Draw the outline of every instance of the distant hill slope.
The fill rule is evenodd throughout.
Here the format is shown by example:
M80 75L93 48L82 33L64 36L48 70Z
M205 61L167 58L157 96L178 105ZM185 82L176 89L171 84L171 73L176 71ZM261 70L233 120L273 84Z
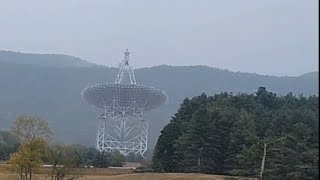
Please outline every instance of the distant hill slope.
M99 83L114 82L119 69L99 66L89 67L79 67L59 68L35 65L26 65L0 62L0 129L5 129L10 127L13 120L18 114L29 114L38 115L45 119L47 119L52 127L58 141L70 143L77 143L95 146L96 131L97 127L97 116L101 114L101 110L94 109L85 103L80 96L80 91L88 85ZM194 96L204 92L210 95L215 93L219 93L223 91L236 93L241 92L256 92L259 86L266 86L267 90L282 95L291 92L295 94L318 95L318 76L310 76L309 78L299 77L286 77L264 76L256 74L246 73L239 73L202 66L157 66L155 67L138 69L135 71L137 83L156 87L166 91L169 97L168 104L146 114L146 119L150 119L150 131L149 146L153 147L160 132L164 125L167 124L170 118L176 111L184 98Z
M0 131L0 146L1 144L5 145L12 146L18 143L18 142L17 138L13 136L10 132L4 131Z
M54 54L40 54L24 53L8 51L1 51L0 49L0 62L9 62L19 64L32 64L45 66L58 67L91 67L97 65L89 62L76 57L66 55Z
M300 75L299 77L308 78L312 78L310 79L317 77L319 77L319 72L314 71L316 72L311 72Z

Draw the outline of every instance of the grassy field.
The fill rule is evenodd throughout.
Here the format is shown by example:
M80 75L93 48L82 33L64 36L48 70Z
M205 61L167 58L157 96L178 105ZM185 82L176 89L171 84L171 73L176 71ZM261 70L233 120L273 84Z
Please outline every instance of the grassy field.
M84 177L80 180L172 180L170 179L177 180L211 180L223 180L240 179L238 178L232 178L224 176L211 175L199 174L194 174L176 173L144 173L140 174L128 174L124 175L104 176L92 176Z
M141 173L137 174L133 174L111 175L86 175L78 179L81 180L172 180L222 180L226 180L247 179L245 178L240 178L227 176L211 175L200 174L172 173ZM17 178L16 176L12 174L8 174L0 173L0 180L13 180ZM45 175L37 175L36 174L35 179L40 180L46 180L51 178Z
M78 180L172 180L226 180L249 179L247 178L243 178L227 176L213 175L202 174L186 173L134 173L133 170L128 169L124 169L96 168L91 169L81 169L83 176ZM46 168L41 168L34 177L35 177L35 180L48 180L51 178L47 175L50 169ZM12 180L17 179L16 175L9 172L4 171L4 169L1 170L1 165L0 167L0 180Z

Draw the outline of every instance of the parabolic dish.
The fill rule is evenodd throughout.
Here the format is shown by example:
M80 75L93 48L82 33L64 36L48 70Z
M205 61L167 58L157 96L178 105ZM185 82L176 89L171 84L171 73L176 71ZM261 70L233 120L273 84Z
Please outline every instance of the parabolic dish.
M137 104L138 108L143 108L145 112L151 110L163 104L167 101L167 95L162 91L158 89L152 87L148 87L140 85L130 84L98 84L96 85L90 86L84 89L81 93L82 97L90 104L95 106L99 108L104 108L111 105L115 99L116 103L117 102L120 107L128 107L134 102Z

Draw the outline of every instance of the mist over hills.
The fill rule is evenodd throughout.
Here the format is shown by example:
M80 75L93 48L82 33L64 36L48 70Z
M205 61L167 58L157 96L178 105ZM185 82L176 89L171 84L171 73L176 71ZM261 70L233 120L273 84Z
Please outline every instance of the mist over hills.
M4 51L0 50L0 62L9 62L19 64L32 64L45 66L56 67L89 67L96 66L96 64L83 60L79 58L67 55L59 54L42 54L24 53L8 51Z
M306 73L299 76L299 77L306 78L311 78L311 79L316 77L319 78L319 72L308 72L310 73Z
M88 85L100 83L113 83L119 69L101 66L96 66L90 63L86 65L86 61L81 60L73 57L61 55L41 55L41 56L17 53L17 55L11 54L9 58L3 55L3 50L0 53L0 130L5 130L9 128L16 115L27 114L37 115L49 121L50 125L53 129L57 141L69 143L76 143L94 146L95 142L97 127L97 117L103 111L91 107L80 98L80 91ZM156 87L163 90L168 94L169 98L168 104L146 114L146 119L150 119L150 137L149 146L153 147L161 130L178 108L180 104L185 97L190 97L201 94L203 92L210 95L222 92L231 92L235 93L246 92L251 93L256 92L259 86L265 86L267 90L282 95L292 92L293 94L318 95L318 72L314 72L295 77L281 77L260 75L251 73L247 73L233 72L205 66L172 66L162 65L149 68L141 68L135 70L137 83ZM19 57L13 62L12 57ZM43 62L42 59L48 59Z

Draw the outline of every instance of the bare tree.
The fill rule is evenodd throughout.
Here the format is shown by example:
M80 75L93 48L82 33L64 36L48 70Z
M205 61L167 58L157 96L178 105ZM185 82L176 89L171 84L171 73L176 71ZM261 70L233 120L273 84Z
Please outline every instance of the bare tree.
M287 138L284 136L276 138L270 138L267 140L260 141L260 142L258 143L263 145L263 154L261 163L260 174L260 178L263 179L264 169L265 171L265 165L267 154L267 148L268 146L278 142L281 141L285 140Z
M12 133L17 136L22 143L28 143L37 138L41 139L48 140L52 137L52 132L47 122L44 120L38 117L34 116L29 116L25 115L23 116L19 116L14 122L12 129Z

